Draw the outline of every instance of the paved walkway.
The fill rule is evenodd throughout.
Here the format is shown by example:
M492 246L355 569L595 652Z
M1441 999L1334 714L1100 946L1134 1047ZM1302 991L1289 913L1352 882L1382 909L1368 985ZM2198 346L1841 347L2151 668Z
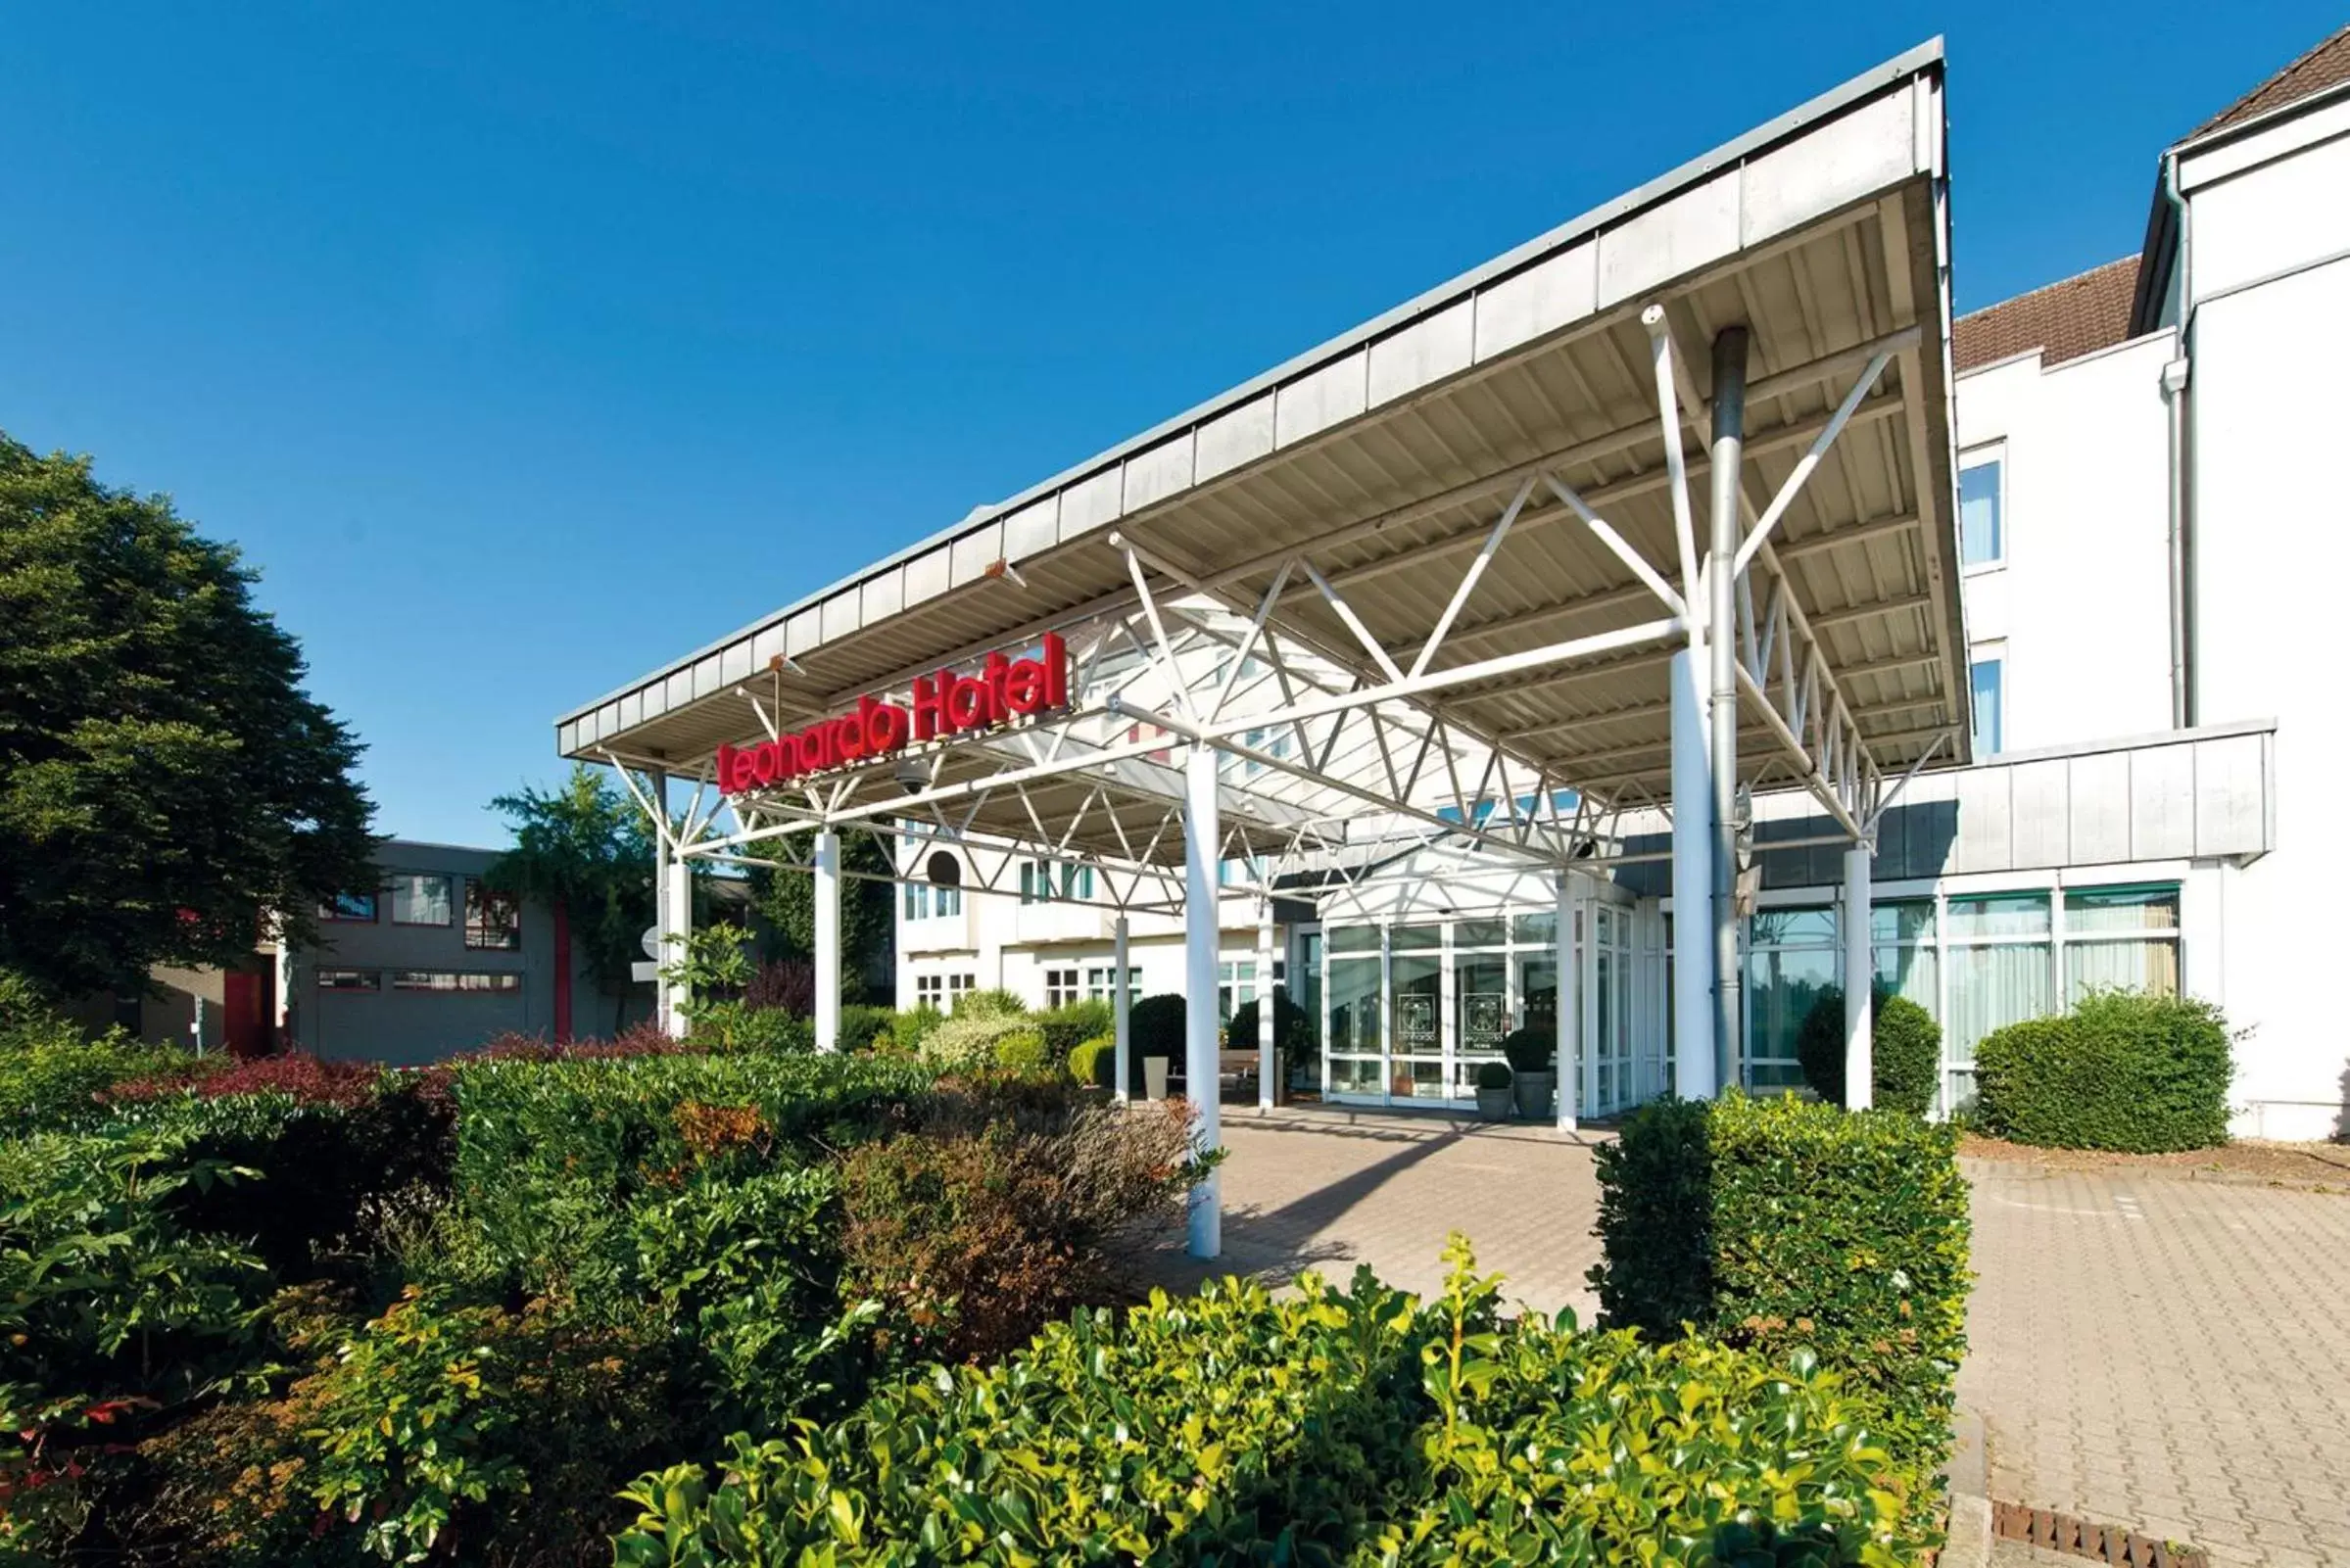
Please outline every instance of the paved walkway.
M1970 1314L1971 1354L1960 1379L1960 1400L1985 1418L1991 1495L2204 1546L2217 1564L2350 1565L2350 1196L2116 1170L2052 1172L2037 1165L1974 1162L1974 1259L1980 1276Z
M2350 1197L2117 1169L2086 1173L1973 1162L1976 1287L1960 1399L1985 1421L1991 1496L2203 1545L2218 1564L2350 1566ZM1424 1294L1441 1285L1440 1252L1449 1229L1468 1232L1484 1268L1505 1273L1510 1298L1547 1311L1569 1306L1587 1322L1596 1308L1584 1276L1599 1255L1591 1230L1597 1198L1590 1147L1606 1133L1569 1143L1543 1129L1301 1109L1265 1119L1237 1107L1226 1111L1224 1259L1217 1269L1282 1279L1309 1265L1340 1278L1367 1260L1387 1280ZM1169 1253L1154 1269L1173 1285L1207 1272Z

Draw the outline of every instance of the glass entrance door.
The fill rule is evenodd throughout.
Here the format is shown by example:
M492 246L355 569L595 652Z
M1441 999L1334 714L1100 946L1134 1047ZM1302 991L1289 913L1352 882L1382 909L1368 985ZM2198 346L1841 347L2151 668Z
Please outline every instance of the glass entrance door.
M1633 962L1632 910L1603 903L1593 908L1585 1019L1590 1046L1587 1077L1592 1115L1607 1116L1625 1110L1638 1094L1633 1078L1632 1019Z
M1508 955L1504 952L1485 953L1458 953L1455 957L1455 1050L1453 1056L1453 1098L1473 1099L1480 1065L1502 1059L1502 1045L1509 1028Z
M1391 1005L1388 1095L1392 1101L1443 1100L1449 1097L1449 1079L1442 1026L1445 956L1442 926L1397 926L1391 929Z

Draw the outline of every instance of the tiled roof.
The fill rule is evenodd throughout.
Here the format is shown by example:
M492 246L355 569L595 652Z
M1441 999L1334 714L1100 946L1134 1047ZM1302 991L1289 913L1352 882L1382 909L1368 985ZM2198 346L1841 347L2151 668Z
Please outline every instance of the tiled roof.
M2294 61L2210 120L2196 128L2189 139L2246 120L2350 79L2350 26L2345 26Z
M2126 341L2139 260L2134 255L1960 317L1954 323L1955 368L1960 372L2035 349L2042 350L2043 365L2052 365Z

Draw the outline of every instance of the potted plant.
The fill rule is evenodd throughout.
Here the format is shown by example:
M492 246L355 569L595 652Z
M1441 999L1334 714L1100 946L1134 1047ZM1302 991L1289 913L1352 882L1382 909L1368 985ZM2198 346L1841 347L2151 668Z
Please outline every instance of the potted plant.
M1537 1017L1504 1038L1503 1049L1513 1077L1513 1090L1517 1115L1532 1121L1549 1118L1556 1082L1553 1065L1557 1034L1555 1020Z
M1503 1121L1510 1118L1512 1102L1512 1072L1508 1064L1502 1061L1486 1061L1479 1066L1475 1079L1475 1090L1479 1119L1489 1121Z

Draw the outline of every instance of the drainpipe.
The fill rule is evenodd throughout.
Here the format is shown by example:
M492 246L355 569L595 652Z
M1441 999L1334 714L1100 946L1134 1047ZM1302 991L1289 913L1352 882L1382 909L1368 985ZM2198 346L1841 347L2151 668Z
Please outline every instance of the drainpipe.
M2193 606L2191 491L2187 476L2190 433L2189 361L2183 355L2163 366L2162 386L2169 412L2169 494L2168 516L2170 660L2173 728L2184 730L2198 723L2193 675Z
M2169 411L2168 529L2172 715L2174 729L2189 729L2199 721L2194 663L2194 542L2190 462L2192 436L2190 379L2193 308L2189 213L2179 184L2177 155L2165 154L2162 192L2172 212L2177 238L2173 267L2180 303L2176 329L2179 356L2163 367L2162 385Z

